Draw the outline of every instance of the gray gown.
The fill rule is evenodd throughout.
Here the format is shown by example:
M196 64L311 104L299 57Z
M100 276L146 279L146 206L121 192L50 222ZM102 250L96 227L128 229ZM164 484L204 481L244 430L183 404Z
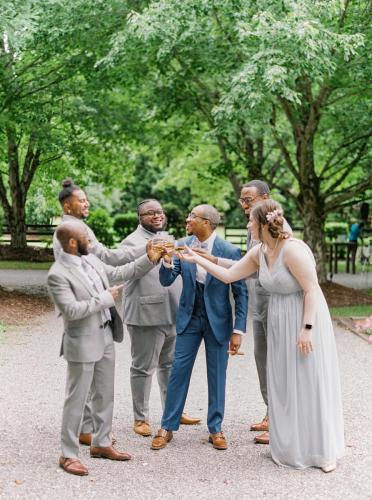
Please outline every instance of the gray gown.
M277 464L300 469L313 466L320 467L332 464L344 455L344 431L338 362L333 328L327 304L320 288L317 300L315 321L313 327L313 352L305 356L300 354L296 342L303 323L303 313L304 297L303 290L283 262L283 248L288 244L302 244L305 251L311 252L307 245L290 239L283 247L276 261L269 271L262 248L259 250L260 260L259 279L262 286L270 292L268 312L268 339L267 372L270 432L270 445L272 457Z

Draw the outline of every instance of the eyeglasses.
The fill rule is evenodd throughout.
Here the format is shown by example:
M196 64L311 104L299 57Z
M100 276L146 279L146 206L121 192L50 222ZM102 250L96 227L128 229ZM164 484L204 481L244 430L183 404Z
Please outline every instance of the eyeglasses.
M209 221L210 219L200 216L191 212L191 213L188 214L187 219L191 219L200 218L204 220L208 220Z
M259 197L259 195L258 195L254 197L247 197L239 198L240 205L241 204L248 204L252 203L255 199Z
M158 210L150 210L146 212L139 214L140 218L142 216L148 216L153 217L157 215L161 215L165 214L164 210L160 209Z

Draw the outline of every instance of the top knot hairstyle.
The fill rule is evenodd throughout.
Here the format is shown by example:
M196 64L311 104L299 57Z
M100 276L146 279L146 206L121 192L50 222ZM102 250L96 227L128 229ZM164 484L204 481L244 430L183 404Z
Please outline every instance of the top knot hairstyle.
M80 187L74 184L72 178L66 178L62 183L62 189L59 194L59 200L61 204L62 205L65 200L71 196L74 192L75 191L79 191Z
M274 238L284 239L288 237L288 232L284 231L283 228L284 223L283 210L279 203L271 199L266 200L261 202L254 206L251 212L252 217L258 222L260 226L267 225L270 235ZM261 238L261 226L259 232Z

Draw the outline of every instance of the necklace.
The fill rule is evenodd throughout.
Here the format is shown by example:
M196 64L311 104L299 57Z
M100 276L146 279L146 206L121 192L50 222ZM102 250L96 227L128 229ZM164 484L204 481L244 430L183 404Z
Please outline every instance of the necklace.
M279 242L279 238L277 238L276 241L275 246L272 248L270 248L265 242L265 252L268 254L266 255L272 256L274 254ZM269 254L269 249L272 252L270 253Z

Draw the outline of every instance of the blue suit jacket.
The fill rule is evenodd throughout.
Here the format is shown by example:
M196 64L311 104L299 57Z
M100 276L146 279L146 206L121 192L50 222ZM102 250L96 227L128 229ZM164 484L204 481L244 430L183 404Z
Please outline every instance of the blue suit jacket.
M232 332L234 328L245 332L248 307L248 297L247 288L244 280L240 280L229 285L222 282L209 274L207 274L204 292L204 300L207 314L214 336L219 343L223 343L230 339ZM182 334L189 324L193 311L196 289L196 265L175 259L173 269L161 266L159 272L160 283L164 286L170 286L180 273L183 281L183 287L176 319L176 326L177 334ZM211 253L215 256L237 260L241 257L240 249L222 239L217 236ZM235 323L233 320L229 294L230 286L234 297L235 305ZM185 244L191 244L193 236L185 239Z

